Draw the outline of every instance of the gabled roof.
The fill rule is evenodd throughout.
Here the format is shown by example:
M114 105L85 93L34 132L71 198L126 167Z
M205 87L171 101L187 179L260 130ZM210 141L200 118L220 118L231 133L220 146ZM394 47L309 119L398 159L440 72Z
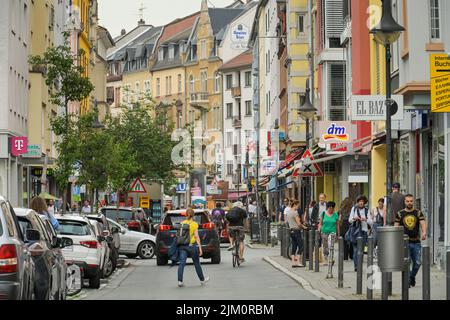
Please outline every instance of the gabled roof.
M190 15L182 18L177 19L164 26L164 29L162 34L158 41L158 46L161 44L174 37L178 34L186 30L187 29L191 29L193 26L197 18L200 14L200 12L196 12L196 13Z
M249 50L245 52L230 60L224 64L218 69L222 71L228 70L237 69L238 69L249 66L251 66L253 61L253 55L251 50Z
M209 8L208 11L210 17L212 30L214 35L216 35L234 19L244 11L244 8Z

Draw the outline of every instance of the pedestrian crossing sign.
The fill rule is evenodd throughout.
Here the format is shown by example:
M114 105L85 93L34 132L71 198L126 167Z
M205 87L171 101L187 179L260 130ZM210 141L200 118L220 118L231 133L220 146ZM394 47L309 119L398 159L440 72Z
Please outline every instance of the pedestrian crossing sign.
M144 185L140 179L141 178L137 178L132 185L130 192L131 193L147 193L147 190L146 190Z

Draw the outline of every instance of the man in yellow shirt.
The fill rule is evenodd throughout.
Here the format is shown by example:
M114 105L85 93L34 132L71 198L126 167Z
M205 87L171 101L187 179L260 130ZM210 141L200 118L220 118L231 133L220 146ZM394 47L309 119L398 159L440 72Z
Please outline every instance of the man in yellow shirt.
M200 280L202 285L209 281L209 276L205 278L203 272L200 262L200 257L203 255L201 243L198 233L198 223L193 220L195 213L193 209L189 208L186 213L187 213L187 219L182 222L182 225L185 224L189 225L190 243L189 245L181 245L178 247L179 253L178 281L178 287L184 287L183 278L184 270L188 256L192 258L195 268L197 274Z

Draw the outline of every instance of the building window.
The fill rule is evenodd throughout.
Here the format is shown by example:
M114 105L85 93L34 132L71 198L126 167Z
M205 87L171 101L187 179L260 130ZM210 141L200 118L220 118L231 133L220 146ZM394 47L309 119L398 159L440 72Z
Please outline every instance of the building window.
M164 50L162 46L159 50L158 55L158 61L163 61L164 57Z
M174 52L175 50L174 45L170 45L169 50L169 60L174 60L174 54L175 56Z
M305 16L303 15L298 15L297 18L297 29L299 34L304 33L305 31L304 24L305 20L304 22Z
M160 87L160 78L157 78L156 81L156 95L158 98L161 94Z
M194 80L193 75L190 75L189 80L189 91L191 94L194 93L195 88L195 84Z
M249 101L245 101L245 111L246 109L245 114L247 116L251 116L252 114L252 104L250 100Z
M249 72L245 72L245 87L251 87L252 83L251 85L252 82L251 81L251 71L247 71Z
M440 22L440 0L430 0L430 18L431 36L431 40L434 41L439 40L441 39Z
M208 79L208 75L207 70L202 70L201 73L201 88L202 92L208 92L208 84L207 86Z
M330 85L329 86L329 104L328 121L344 121L346 117L345 112L345 103L346 99L345 88L345 64L329 64L329 76L328 80Z
M220 93L221 89L221 77L219 73L217 72L216 71L214 78L214 89L215 93Z
M122 88L118 87L116 88L115 89L115 107L119 107L121 102L121 97L120 93L121 89Z
M232 176L233 174L233 161L227 161L227 174L228 176Z
M230 74L226 76L226 89L229 90L232 88L232 81L233 79L231 74Z
M183 89L182 91L182 75L180 74L178 74L178 92L181 93L182 93Z
M227 132L227 146L230 147L233 145L233 137L232 132Z
M207 57L207 51L206 44L206 40L201 40L200 44L201 46L201 59L206 59Z
M231 103L227 103L226 106L226 112L227 118L232 118L233 114L233 104Z
M148 80L147 79L144 83L144 88L145 94L148 94L146 95L150 94L151 87L150 85L150 81Z
M344 5L343 1L335 0L324 0L325 5L322 9L321 16L323 35L325 41L324 46L326 48L341 48L340 36L344 29Z

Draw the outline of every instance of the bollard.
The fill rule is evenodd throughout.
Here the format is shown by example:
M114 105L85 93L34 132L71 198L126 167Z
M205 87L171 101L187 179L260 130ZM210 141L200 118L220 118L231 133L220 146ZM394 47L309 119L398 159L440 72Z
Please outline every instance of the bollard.
M446 258L446 296L447 300L450 300L450 246L448 249L447 247Z
M405 234L404 241L404 258L405 262L404 271L402 271L402 300L409 300L409 269L410 265L409 254L409 237Z
M319 252L319 248L320 234L317 230L315 233L315 268L315 272L319 272L319 265L320 261Z
M374 241L373 236L369 236L368 239L368 250L367 271L367 300L373 300L373 283L368 282L373 278L373 269L374 249Z
M362 295L362 288L363 260L363 238L358 236L357 241L357 285L356 294Z
M342 236L340 237L339 238L339 245L338 264L338 288L343 288L343 284L344 266L344 240Z
M306 258L308 247L306 240L307 240L307 231L304 229L303 228L301 234L302 238L302 244L303 242L302 252L302 265L305 266L306 266Z
M423 279L423 300L430 300L430 248L428 244L424 246L423 247L422 253L423 257L422 256L423 265L422 273Z
M388 300L389 294L389 284L388 273L384 272L382 272L382 287L381 292L382 300Z
M280 256L284 256L285 244L286 246L284 234L285 230L283 225L282 225L280 226L279 227L279 231L280 249Z
M314 231L316 230L313 229L309 230L309 270L313 270L313 251L314 235Z

